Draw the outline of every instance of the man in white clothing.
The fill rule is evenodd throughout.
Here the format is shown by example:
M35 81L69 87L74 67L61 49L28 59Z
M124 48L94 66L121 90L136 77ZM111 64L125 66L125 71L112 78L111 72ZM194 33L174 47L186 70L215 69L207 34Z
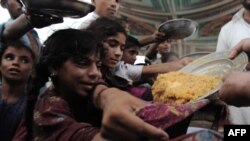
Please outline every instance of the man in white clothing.
M232 20L223 26L220 32L218 39L216 51L218 52L219 51L231 50L237 43L239 43L242 39L250 37L250 1L248 0L242 0L242 4L244 8L241 9L233 16Z
M244 8L243 8L233 16L232 20L222 27L222 28L219 35L218 40L216 51L218 52L220 51L231 50L237 44L242 40L250 37L250 0L241 0L242 4ZM250 107L242 107L240 108L232 106L229 106L230 120L233 124L250 124Z

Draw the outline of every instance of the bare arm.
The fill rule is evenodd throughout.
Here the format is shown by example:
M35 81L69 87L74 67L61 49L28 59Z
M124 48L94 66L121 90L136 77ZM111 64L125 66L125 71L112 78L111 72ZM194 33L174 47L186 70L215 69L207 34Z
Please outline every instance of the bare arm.
M138 109L145 107L147 103L133 96L128 93L115 88L109 88L103 85L98 85L95 90L94 95L94 100L98 107L100 107L103 111L103 115L101 131L101 135L108 139L113 140L125 140L134 141L138 140L138 137L142 137L164 141L168 141L168 135L164 131L153 126L143 121L143 120L136 116L134 112ZM102 94L97 94L100 93Z
M171 71L176 71L180 69L186 65L191 62L191 60L187 58L184 58L180 60L167 63L156 64L145 66L143 67L142 74L142 78L147 78L149 76L160 73L165 73Z
M27 32L33 28L33 26L31 26L26 17L25 14L21 14L18 18L12 21L8 22L5 24L5 28L2 35L2 39L7 40L5 39L9 39L12 40L17 39L24 35Z
M141 45L142 46L143 46L156 42L160 42L164 40L165 38L165 34L160 32L156 32L151 35L145 36L139 40L139 41Z
M63 20L62 18L58 18L47 16L40 15L38 16L27 13L25 14L23 13L17 18L5 24L5 28L4 30L1 38L4 40L13 40L17 39L21 37L30 30L34 28L34 27L39 28L45 27L50 25L63 22Z
M152 43L146 51L145 56L151 60L153 59L153 58L157 53L157 48L159 44L160 43L153 43L153 45Z

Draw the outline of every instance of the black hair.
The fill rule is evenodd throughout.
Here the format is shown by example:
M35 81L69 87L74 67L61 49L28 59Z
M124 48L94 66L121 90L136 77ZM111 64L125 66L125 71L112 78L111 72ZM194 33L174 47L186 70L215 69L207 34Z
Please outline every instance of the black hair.
M168 53L163 53L161 57L162 64L163 63L168 62L171 57L174 57L179 58L179 55L177 53L173 52L166 52Z
M28 86L28 98L26 107L25 118L28 131L28 140L32 140L33 132L32 133L33 110L40 88L44 86L50 76L49 68L60 68L63 64L63 63L69 59L76 59L89 56L95 53L99 53L97 41L92 33L88 31L82 31L74 29L66 29L57 31L48 38L45 42L37 64L35 66L35 77L31 81ZM52 78L53 84L57 85L56 78Z
M0 3L3 8L7 8L6 7L7 0L0 0Z
M24 48L28 50L31 54L32 59L35 60L36 56L33 50L22 41L20 40L9 40L8 42L4 43L2 43L2 47L0 49L0 56L2 59L2 56L7 48L11 46L15 48Z
M139 41L135 38L129 35L128 34L125 46L125 49L133 47L138 47L139 49L140 45Z
M102 46L102 44L103 40L104 42L108 37L115 36L119 33L123 33L126 37L127 35L127 34L123 26L114 20L110 18L102 17L99 18L91 23L86 30L93 32L96 36L96 37L99 41L99 45ZM101 57L105 56L104 55L104 51L105 52L101 46Z
M97 35L100 40L103 41L108 38L108 37L117 35L119 33L123 33L126 37L127 35L127 34L125 30L122 25L117 22L114 20L110 18L102 17L94 21L88 26L87 30L89 30L95 33L95 35Z

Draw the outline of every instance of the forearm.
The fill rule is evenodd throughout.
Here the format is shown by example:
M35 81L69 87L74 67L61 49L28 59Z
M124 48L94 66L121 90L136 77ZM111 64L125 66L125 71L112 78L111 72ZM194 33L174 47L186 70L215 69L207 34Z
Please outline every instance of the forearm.
M157 53L156 49L158 45L158 43L153 43L153 45L152 43L146 51L145 56L149 58L150 60L153 59L154 55L155 57Z
M155 36L149 35L147 36L142 37L139 41L140 45L143 46L156 42L155 38L153 37Z
M8 22L5 24L5 28L3 32L2 37L5 40L9 40L9 39L13 40L17 39L21 37L27 32L33 28L27 19L25 15L26 14L23 14L21 15L16 19L12 21Z
M105 97L103 93L103 92L107 90L108 88L109 90L109 87L103 84L98 84L95 88L94 92L93 93L93 102L96 107L100 109L104 108L103 107L103 102L102 100L105 100L106 95ZM103 98L104 96L104 99Z
M170 71L176 71L182 68L183 66L179 63L175 61L176 62L172 62L166 63L156 64L145 66L143 68L142 72L142 76L147 75L151 75L161 73L166 73Z
M101 84L100 84L97 86L96 87L94 91L94 95L93 98L95 106L100 109L103 110L104 110L106 104L110 102L111 99L112 101L112 95L118 93L118 94L122 92L122 91L116 88L110 88L105 85Z

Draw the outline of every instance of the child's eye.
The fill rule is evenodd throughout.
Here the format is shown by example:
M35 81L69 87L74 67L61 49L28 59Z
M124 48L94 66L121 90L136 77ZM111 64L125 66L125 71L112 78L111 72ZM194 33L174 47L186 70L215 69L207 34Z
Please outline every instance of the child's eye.
M26 64L30 62L31 61L27 58L22 58L21 61L22 63Z
M4 59L9 60L13 60L14 58L15 57L11 54L7 54L4 58Z

